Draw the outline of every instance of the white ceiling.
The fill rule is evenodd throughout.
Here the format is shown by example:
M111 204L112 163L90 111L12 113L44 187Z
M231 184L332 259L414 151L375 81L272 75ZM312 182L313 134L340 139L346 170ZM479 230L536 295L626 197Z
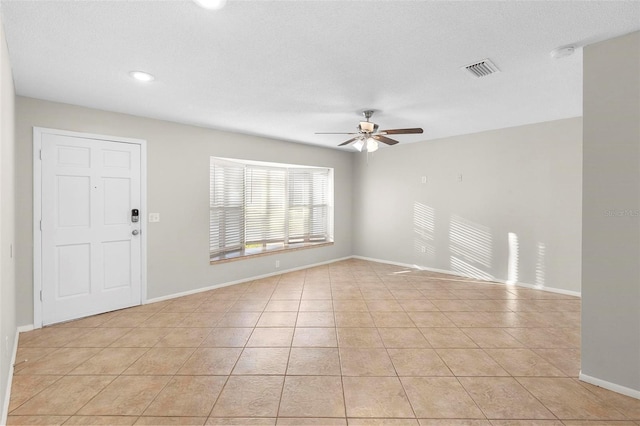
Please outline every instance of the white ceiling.
M548 54L555 47L570 44L581 46L640 29L640 1L254 1L230 0L222 11L205 11L190 1L1 1L1 10L18 95L311 144L334 147L348 137L313 134L317 131L353 131L360 118L356 112L366 108L381 110L372 119L383 128L424 127L425 134L397 136L404 143L582 115L582 49L566 59L554 60ZM479 79L471 77L460 67L489 57L503 72ZM155 82L143 85L127 76L130 70L145 70L157 76Z

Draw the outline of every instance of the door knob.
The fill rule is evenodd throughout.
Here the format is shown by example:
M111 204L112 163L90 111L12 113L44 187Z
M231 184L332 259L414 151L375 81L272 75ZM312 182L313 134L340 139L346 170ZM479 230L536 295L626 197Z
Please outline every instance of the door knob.
M139 234L139 230L135 229L132 231L132 233L134 236Z

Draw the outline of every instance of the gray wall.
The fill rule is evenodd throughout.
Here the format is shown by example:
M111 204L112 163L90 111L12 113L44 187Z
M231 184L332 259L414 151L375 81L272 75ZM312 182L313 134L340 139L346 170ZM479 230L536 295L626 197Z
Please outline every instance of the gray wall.
M581 268L581 162L582 122L580 118L567 119L404 145L379 150L367 158L365 154L354 157L354 254L361 256L449 271L481 278L513 281L575 292L580 292ZM509 233L517 235L517 246L513 236L510 250ZM510 256L512 261L511 275L509 269ZM428 183L421 183L424 175Z
M15 199L14 166L14 148L15 144L14 131L14 103L15 97L13 80L3 28L0 21L0 341L0 405L4 402L7 392L6 386L9 374L12 372L11 363L16 333L15 278L15 262L12 253L15 233L14 228Z
M582 374L640 392L640 219L638 215L640 210L640 31L622 37L587 46L584 51L584 128L583 189L583 248L582 351Z
M18 208L20 219L17 224L18 262L17 270L19 286L17 290L18 324L29 324L33 323L32 240L32 128L36 126L133 138L146 139L148 148L148 211L160 213L161 222L148 224L148 298L154 298L336 259L351 256L351 154L340 151L196 127L27 98L17 97L16 114ZM330 167L334 168L335 194L335 245L296 251L209 266L208 226L209 222L209 158L213 156ZM280 269L275 268L275 259L280 260Z

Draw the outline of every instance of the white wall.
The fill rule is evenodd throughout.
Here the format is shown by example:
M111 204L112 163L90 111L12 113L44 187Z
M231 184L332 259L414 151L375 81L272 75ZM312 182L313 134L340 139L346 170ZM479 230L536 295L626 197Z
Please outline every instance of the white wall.
M16 97L16 114L18 209L21 215L17 225L18 256L19 260L17 270L19 286L17 296L18 324L31 324L33 320L32 245L32 127L36 126L148 140L148 212L160 212L161 222L148 224L148 298L155 298L275 272L275 259L280 260L280 271L344 257L351 255L351 155L345 152L251 136L231 133L28 98ZM277 254L215 265L209 265L209 158L213 156L330 167L334 168L335 190L335 245Z
M582 378L610 388L612 384L626 389L614 389L640 398L640 164L640 31L625 36L588 46L584 50L584 121L583 236L582 365Z
M15 281L15 265L13 253L14 235L15 188L14 183L14 147L15 143L14 132L14 103L15 97L12 73L2 24L0 21L0 404L5 402L5 398L8 394L7 384L9 376L12 372L11 363L16 333Z
M364 154L354 157L354 254L361 256L455 272L460 274L490 279L507 280L576 292L580 291L581 269L581 166L582 122L580 118L569 119L497 130L381 149L368 157ZM509 232L517 236L517 251L514 243L509 249ZM509 256L517 270L509 274ZM421 183L424 175L428 183Z

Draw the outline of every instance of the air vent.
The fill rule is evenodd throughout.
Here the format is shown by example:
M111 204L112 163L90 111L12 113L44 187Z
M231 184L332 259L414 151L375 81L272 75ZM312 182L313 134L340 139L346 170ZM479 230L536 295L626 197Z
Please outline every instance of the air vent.
M475 77L480 78L500 71L489 59L485 59L481 61L462 67L465 69Z

